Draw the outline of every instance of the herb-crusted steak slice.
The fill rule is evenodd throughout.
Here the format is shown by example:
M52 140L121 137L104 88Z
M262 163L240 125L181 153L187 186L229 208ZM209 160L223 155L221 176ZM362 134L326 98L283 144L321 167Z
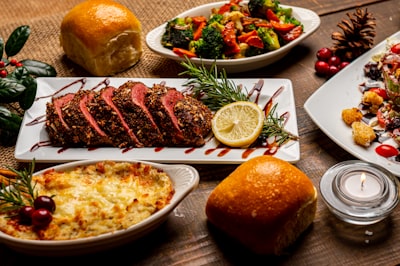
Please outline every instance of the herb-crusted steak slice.
M74 145L93 146L108 146L112 145L111 139L107 136L105 132L101 129L97 122L91 114L88 108L89 105L93 103L95 92L92 91L80 90L75 95L73 99L65 106L64 113L64 118L66 122L70 127L70 131L72 138L72 143L70 143Z
M96 121L99 125L110 138L113 146L122 148L129 147L142 147L143 145L138 139L132 130L129 126L126 121L126 117L116 105L113 101L113 97L115 96L116 88L111 86L107 86L107 87L103 89L95 96L95 100L96 104L90 107L90 111Z
M145 100L148 93L148 88L143 83L139 82L128 81L119 87L115 92L113 99L113 101L122 114L125 119L127 124L143 145L147 147L163 145L163 137L159 128L145 104Z

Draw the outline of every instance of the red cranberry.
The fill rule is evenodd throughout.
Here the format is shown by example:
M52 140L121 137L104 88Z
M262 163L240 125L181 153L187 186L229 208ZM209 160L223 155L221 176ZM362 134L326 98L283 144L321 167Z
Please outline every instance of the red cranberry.
M19 62L15 59L11 59L10 62L11 65L14 66Z
M323 61L317 61L315 64L315 69L317 74L320 75L325 75L329 74L329 66L327 62Z
M32 224L35 226L40 227L44 227L48 225L52 220L52 215L50 211L46 209L42 208L35 210L32 214Z
M56 208L54 200L51 197L47 196L38 196L34 201L34 208L37 209L43 208L46 209L51 212L54 212Z
M340 58L337 56L331 56L333 57L329 58L328 64L331 65L335 66L339 66L341 62Z
M329 58L333 57L332 56L332 52L329 48L325 47L317 51L317 56L318 60L328 62Z
M330 65L329 68L329 74L327 75L331 76L335 75L338 71L339 72L340 69L336 66L334 65Z
M348 65L349 65L349 62L345 61L341 62L339 65L339 69L342 69Z
M5 78L7 75L8 74L6 70L5 69L1 69L3 70L0 70L0 76L1 78Z
M32 206L24 206L19 210L19 214L20 222L21 224L25 224L30 225L32 222L32 215L35 210Z

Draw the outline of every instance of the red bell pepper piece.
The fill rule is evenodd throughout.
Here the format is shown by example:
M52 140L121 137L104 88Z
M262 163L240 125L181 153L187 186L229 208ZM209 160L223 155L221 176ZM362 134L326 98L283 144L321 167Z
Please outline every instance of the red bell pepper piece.
M266 13L266 16L269 21L275 21L279 22L280 21L277 15L270 9L268 9Z
M250 46L256 47L262 49L264 48L264 44L261 38L257 35L255 36L250 36L246 41L246 43Z
M282 23L272 20L270 22L272 26L276 31L283 32L288 32L294 28L295 28L295 25L291 23Z
M187 56L189 58L196 57L198 56L194 53L186 49L174 47L173 50L173 52L177 54L178 56L182 57Z
M288 42L292 41L296 39L303 33L303 29L301 25L297 26L291 30L285 33L280 33L280 35L284 41Z
M229 21L225 26L222 32L222 34L224 42L228 48L225 53L225 54L229 55L234 54L240 52L240 48L236 40L235 27L234 23L233 21Z
M219 8L218 13L219 14L224 14L226 12L230 12L232 10L238 10L239 8L239 3L242 1L240 0L231 0L229 3L225 4ZM234 7L236 8L233 8Z

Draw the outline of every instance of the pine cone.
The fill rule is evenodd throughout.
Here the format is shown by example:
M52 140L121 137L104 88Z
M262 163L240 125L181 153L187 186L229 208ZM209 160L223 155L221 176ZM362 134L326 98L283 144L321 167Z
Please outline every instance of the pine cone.
M376 36L375 27L376 26L375 19L371 13L368 13L367 9L363 10L359 8L352 14L346 13L350 20L343 19L337 26L342 29L343 33L337 32L333 32L331 38L335 41L332 50L334 51L335 55L339 56L342 60L352 61L353 60L368 50L372 48L374 41L374 37Z

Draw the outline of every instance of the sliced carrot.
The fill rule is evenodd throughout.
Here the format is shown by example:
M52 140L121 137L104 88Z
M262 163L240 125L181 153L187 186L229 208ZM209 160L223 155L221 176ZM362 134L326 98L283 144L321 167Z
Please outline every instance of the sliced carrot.
M252 31L244 33L242 33L242 34L238 36L238 41L242 43L242 42L246 42L247 39L251 36L257 36L257 32L256 30L252 30Z
M182 57L187 56L189 58L196 57L198 56L194 53L186 49L174 47L173 50L173 52L177 54L178 56Z
M258 27L262 27L271 28L272 27L270 23L265 22L261 22L259 23L255 23L255 26Z
M192 17L192 20L195 25L199 25L203 22L206 22L207 20L207 18L203 16L194 16L196 17Z
M202 35L202 31L205 27L206 26L206 22L201 22L197 28L193 35L193 39L196 40L200 39Z
M271 24L274 29L280 32L287 32L295 28L295 25L291 23L280 23L276 21L270 21Z

